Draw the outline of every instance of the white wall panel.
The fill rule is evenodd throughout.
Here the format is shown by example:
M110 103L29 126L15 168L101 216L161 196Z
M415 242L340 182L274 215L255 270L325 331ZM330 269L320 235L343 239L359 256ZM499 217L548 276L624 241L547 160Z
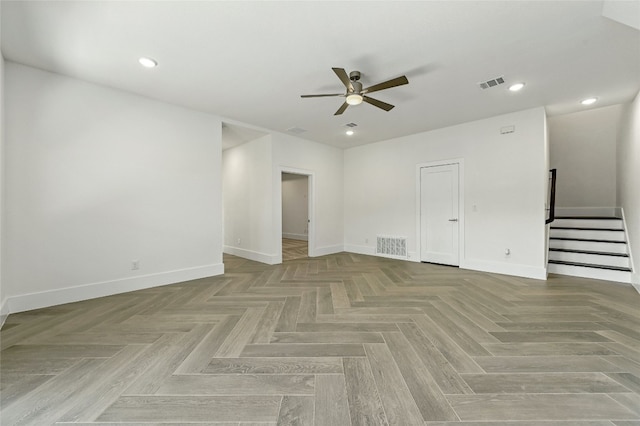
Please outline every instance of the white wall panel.
M5 69L6 123L6 219L4 225L4 287L13 299L9 304L26 309L48 304L47 295L56 294L55 303L70 301L82 293L84 298L222 273L221 120L217 117L8 62ZM139 269L131 270L134 260L139 262Z

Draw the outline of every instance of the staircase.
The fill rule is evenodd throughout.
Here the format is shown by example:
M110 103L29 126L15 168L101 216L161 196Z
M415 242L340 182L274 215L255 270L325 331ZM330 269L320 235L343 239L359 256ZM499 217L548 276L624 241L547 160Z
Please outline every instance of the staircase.
M631 267L625 235L623 219L614 217L560 216L556 216L550 228L548 272L552 273L582 277L629 283L631 282Z

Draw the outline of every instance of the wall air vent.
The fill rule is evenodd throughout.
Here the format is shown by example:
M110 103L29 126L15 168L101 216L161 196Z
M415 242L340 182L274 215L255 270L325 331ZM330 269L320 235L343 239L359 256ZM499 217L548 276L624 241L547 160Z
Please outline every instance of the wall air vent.
M296 134L300 134L305 132L308 130L298 127L293 127L286 129L286 132Z
M478 83L478 84L482 89L486 89L497 86L498 85L504 84L504 78L505 77L501 76L496 78L482 82Z
M407 259L408 256L407 251L407 241L406 237L388 236L381 236L377 236L376 253L378 255L382 255L386 257L401 259Z

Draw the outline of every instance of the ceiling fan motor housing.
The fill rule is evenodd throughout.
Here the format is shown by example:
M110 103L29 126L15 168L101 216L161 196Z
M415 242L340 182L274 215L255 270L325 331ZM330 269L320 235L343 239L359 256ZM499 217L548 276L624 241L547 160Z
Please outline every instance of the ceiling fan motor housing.
M361 73L358 71L351 71L349 75L350 80L354 82L359 80L361 77Z

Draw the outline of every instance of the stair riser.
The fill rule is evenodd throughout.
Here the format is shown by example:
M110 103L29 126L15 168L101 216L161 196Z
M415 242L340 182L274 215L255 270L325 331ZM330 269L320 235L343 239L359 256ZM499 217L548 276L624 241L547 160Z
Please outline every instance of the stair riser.
M550 229L550 237L568 238L585 239L607 240L612 241L625 241L625 234L621 231L607 231L585 230L563 229Z
M623 229L623 224L622 220L610 220L588 219L555 219L551 226L563 227L584 228L594 228L617 229Z
M593 251L624 254L627 253L626 248L626 244L614 243L607 243L584 241L560 240L549 239L549 246L552 248L557 248L587 251Z
M627 283L631 283L631 273L629 272L616 271L592 268L581 267L566 265L548 264L548 272L550 273L574 276L578 277L589 278L612 281Z
M567 252L549 251L549 260L556 260L581 263L586 263L596 265L614 266L623 267L629 267L629 257L612 256Z

